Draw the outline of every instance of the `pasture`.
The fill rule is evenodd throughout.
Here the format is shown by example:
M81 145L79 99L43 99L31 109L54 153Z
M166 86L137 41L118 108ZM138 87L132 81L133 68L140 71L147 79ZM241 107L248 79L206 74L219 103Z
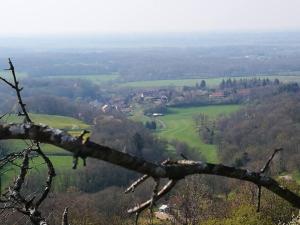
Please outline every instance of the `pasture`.
M296 171L292 174L294 179L295 179L298 184L300 185L300 170Z
M35 123L38 123L45 124L51 127L67 130L67 131L78 130L88 129L89 127L90 126L81 121L77 119L70 117L54 115L40 114L29 113L30 117ZM13 114L4 118L4 121L10 123L18 123L22 122L22 117Z
M49 125L51 127L58 128L66 131L73 135L78 136L83 129L89 130L90 126L81 121L71 117L59 116L55 115L35 114L30 114L30 116L35 123L40 123ZM72 174L72 157L70 153L60 148L47 144L41 144L41 147L48 156L53 163L58 175L57 179L55 179L55 183L54 187L59 189L63 183L63 179L60 175L63 171L68 170ZM5 140L0 143L11 151L17 151L26 148L29 143L29 140ZM0 175L2 182L2 188L8 185L9 179L13 178L17 176L19 172L19 168L11 165ZM41 158L34 158L30 161L32 169L32 175L45 171L46 168L44 163ZM12 122L17 123L22 122L22 118L15 115L11 115L6 117L5 117L3 122L12 123ZM82 165L81 159L78 164ZM71 179L71 175L69 179Z
M119 78L119 75L114 73L115 74L107 74L89 75L90 74L84 75L66 75L48 76L44 76L40 78L57 79L64 79L69 80L67 79L74 80L81 79L90 81L98 85L104 84L109 82L113 82L115 80Z
M241 107L238 105L223 105L221 106L203 106L199 107L177 108L169 108L169 113L166 115L158 118L165 126L157 132L158 136L165 139L170 140L176 140L186 142L189 146L194 148L198 150L205 157L208 162L216 162L218 161L216 145L206 144L201 140L198 134L197 128L193 117L201 113L206 115L213 120L222 114L227 115L238 110Z
M64 186L68 185L66 179L71 180L73 176L76 176L77 171L72 170L72 160L73 160L72 156L49 156L49 158L52 162L54 166L57 175L53 182L54 186L52 187L57 190L61 189L63 185ZM11 165L11 166L6 168L2 174L0 174L0 178L2 183L2 190L10 184L19 174L20 168L16 166ZM47 170L47 168L43 160L39 157L37 158L32 158L30 161L30 166L31 170L29 170L29 173L30 177L35 177L36 179L39 174L44 174ZM78 167L81 168L82 166L82 162L80 159L79 162ZM41 182L45 182L43 181L38 179L40 183ZM69 174L68 175L67 179L65 174ZM68 171L68 173L65 173L65 171ZM47 176L43 176L44 179Z

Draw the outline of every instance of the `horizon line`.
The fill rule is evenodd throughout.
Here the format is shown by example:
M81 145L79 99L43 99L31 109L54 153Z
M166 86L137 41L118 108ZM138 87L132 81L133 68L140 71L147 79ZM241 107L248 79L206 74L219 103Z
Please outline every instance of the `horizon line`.
M72 38L81 37L86 37L97 36L95 37L104 36L115 36L119 35L124 36L154 36L177 35L200 35L223 34L269 34L292 33L300 33L300 28L298 29L275 29L253 30L218 30L196 31L155 31L151 32L147 31L137 31L119 32L115 31L109 32L78 32L56 33L33 33L29 34L23 33L17 34L19 33L9 34L1 34L0 39L7 38L48 38L55 37L62 38L66 37L67 38L72 36Z

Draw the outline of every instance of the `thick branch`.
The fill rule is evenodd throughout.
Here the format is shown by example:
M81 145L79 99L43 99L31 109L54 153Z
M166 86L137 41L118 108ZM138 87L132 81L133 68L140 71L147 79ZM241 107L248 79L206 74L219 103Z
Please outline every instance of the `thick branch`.
M295 207L300 208L300 196L283 187L276 181L259 173L227 166L220 164L215 164L185 160L177 161L172 164L171 162L166 165L159 165L113 149L106 146L103 146L90 141L83 143L80 139L73 137L61 130L48 127L48 126L27 123L25 124L12 124L0 125L0 139L29 139L38 140L43 143L48 143L62 148L72 153L81 152L82 156L86 157L90 157L105 161L143 174L147 174L155 178L167 178L177 180L193 174L208 174L222 176L251 182L259 186L264 187L291 203Z

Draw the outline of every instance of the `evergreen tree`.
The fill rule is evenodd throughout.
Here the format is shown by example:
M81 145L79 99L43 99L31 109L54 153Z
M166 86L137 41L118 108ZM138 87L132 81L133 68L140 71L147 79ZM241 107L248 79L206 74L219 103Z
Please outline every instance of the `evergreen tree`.
M205 80L202 80L200 86L201 90L202 89L206 88L206 84Z

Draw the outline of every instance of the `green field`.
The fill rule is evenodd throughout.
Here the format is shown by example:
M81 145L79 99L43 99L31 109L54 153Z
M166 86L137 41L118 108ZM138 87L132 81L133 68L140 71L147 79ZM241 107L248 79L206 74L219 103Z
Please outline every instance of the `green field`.
M207 85L210 87L215 87L221 83L222 79L227 79L230 77L219 77L217 78L202 78L194 79L164 80L143 81L129 82L120 84L120 86L124 87L139 88L145 88L164 87L173 86L177 87L186 86L195 86L197 82L200 84L201 80L205 80ZM275 76L260 76L238 77L231 77L229 78L234 79L249 78L247 79L256 78L268 78L272 80L276 79L276 78L283 82L300 82L300 76L292 75L287 76L279 75L278 76L274 75Z
M70 131L74 130L81 130L89 128L89 125L88 125L81 121L77 119L70 117L54 115L40 114L29 114L30 118L36 123L39 123L46 124L51 127L62 129ZM14 123L18 123L22 122L22 117L20 117L16 115L10 115L6 117L5 117L4 121L9 123L13 122Z
M64 176L64 171L68 171L69 177L73 176L74 175L72 174L77 172L72 169L72 156L49 156L49 157L53 164L56 171L57 176L54 180L54 186L57 190L58 189L63 185L64 185L63 174ZM4 174L0 174L2 183L2 187L3 189L9 185L19 174L20 168L19 168L15 166L9 166L11 167L5 169L2 173ZM31 171L30 169L29 175L34 176L47 170L47 169L43 160L39 157L40 158L34 158L30 161L30 165ZM78 168L82 167L82 163L83 162L79 161Z
M293 177L300 186L300 171L296 171L293 173Z
M74 80L79 79L91 81L96 84L102 84L113 81L119 78L119 74L118 73L106 74L96 74L76 75L59 75L43 76L37 77L39 76L31 76L26 73L21 72L17 72L16 74L18 79L21 79L30 77L42 79L67 79ZM12 76L10 72L6 71L2 71L4 72L1 72L0 76L8 80L12 80Z
M87 80L99 85L109 82L113 81L119 78L119 75L117 74L101 74L97 75L67 75L49 76L44 76L41 78L58 79L70 79L74 80L78 79Z
M61 116L40 114L30 114L31 119L36 123L41 123L46 124L52 127L62 129L68 132L73 135L78 135L84 129L90 129L90 126L81 121L74 118ZM63 183L63 179L60 175L60 171L70 170L72 174L72 156L66 151L57 147L47 144L41 144L41 147L43 150L49 157L53 163L58 173L58 176L55 180L57 188L59 188L61 183ZM6 140L0 142L3 144L11 151L18 151L23 149L27 147L28 140ZM11 179L15 177L19 173L19 168L15 166L11 166L1 175L2 183L3 187L7 186ZM32 171L33 175L37 172L45 170L45 165L41 158L34 158L31 162ZM22 118L12 115L5 118L3 122L13 122L17 123L22 122ZM82 163L80 160L80 166Z
M72 169L72 157L70 156L49 156L55 168L59 168L59 170L70 169ZM38 158L34 158L31 160L30 161L30 168L32 168L34 170L41 170L46 169L46 167L44 162L40 157ZM7 170L7 171L3 176L2 174L2 178L14 177L18 175L19 173L20 168L16 167L17 166L12 166L11 168Z
M64 130L75 136L79 136L80 132L84 129L90 129L90 126L81 121L71 117L59 116L55 115L37 114L30 114L31 119L36 123L40 123L48 125L48 126ZM6 145L11 151L18 150L25 148L27 146L26 141L20 140L6 140L0 142ZM57 147L51 145L45 144L41 144L42 148L45 152L46 153L50 155L63 155L67 154L67 152ZM18 123L22 122L22 118L15 115L11 115L6 117L1 121L8 123L15 122L13 123Z
M197 133L195 122L193 116L197 115L201 113L208 115L210 119L215 119L222 114L226 115L233 112L238 110L241 107L237 105L225 105L223 106L208 106L200 107L178 108L170 108L170 113L166 115L158 118L164 123L165 127L166 128L162 128L158 133L159 136L168 140L172 140L175 139L180 141L185 142L190 146L199 150L206 160L210 162L217 162L218 160L216 147L213 145L203 143L203 142Z

